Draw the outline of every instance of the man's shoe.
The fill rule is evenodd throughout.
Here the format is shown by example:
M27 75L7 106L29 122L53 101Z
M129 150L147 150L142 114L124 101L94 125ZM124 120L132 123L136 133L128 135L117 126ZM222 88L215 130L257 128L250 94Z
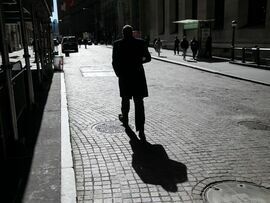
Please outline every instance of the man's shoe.
M121 114L119 114L118 117L119 119L122 123L124 127L128 126L128 118L125 117Z

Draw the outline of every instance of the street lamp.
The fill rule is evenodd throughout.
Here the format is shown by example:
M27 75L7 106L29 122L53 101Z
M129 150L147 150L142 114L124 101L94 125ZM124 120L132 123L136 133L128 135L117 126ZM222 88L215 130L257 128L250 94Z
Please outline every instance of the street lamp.
M233 20L232 23L232 45L231 56L231 60L234 61L235 55L234 51L235 45L235 29L237 25L237 21L235 20Z

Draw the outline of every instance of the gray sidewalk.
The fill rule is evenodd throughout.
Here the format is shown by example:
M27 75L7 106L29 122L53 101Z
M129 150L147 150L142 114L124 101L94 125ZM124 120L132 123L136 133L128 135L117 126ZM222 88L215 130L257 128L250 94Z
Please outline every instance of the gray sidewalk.
M182 52L180 52L180 55L174 55L173 50L162 49L160 58L153 48L149 48L150 53L151 51L152 58L170 63L177 64L204 71L234 78L254 82L260 84L266 85L270 86L270 71L262 69L251 67L238 65L229 63L227 59L215 58L211 61L197 61L193 60L191 56L187 56L185 62L182 56Z

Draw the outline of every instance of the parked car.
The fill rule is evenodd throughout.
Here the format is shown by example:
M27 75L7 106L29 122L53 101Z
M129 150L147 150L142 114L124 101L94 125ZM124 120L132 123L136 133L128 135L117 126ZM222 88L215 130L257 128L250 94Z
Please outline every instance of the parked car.
M64 36L62 39L61 46L62 44L62 53L65 53L78 52L78 42L75 36Z

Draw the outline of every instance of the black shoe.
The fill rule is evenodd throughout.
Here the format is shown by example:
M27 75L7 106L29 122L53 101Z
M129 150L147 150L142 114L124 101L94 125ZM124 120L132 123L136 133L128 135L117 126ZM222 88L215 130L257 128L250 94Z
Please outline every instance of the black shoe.
M126 118L121 114L119 114L118 117L119 119L122 123L124 127L127 127L128 125L128 118Z

